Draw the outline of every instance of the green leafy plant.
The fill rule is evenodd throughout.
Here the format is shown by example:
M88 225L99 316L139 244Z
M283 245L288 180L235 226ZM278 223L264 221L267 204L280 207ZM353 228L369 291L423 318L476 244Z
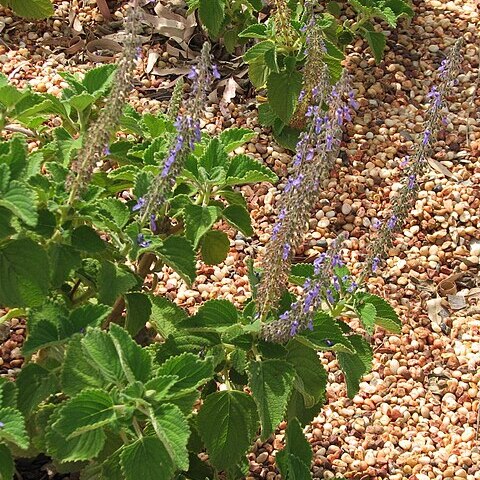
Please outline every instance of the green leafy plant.
M237 46L246 42L244 38L239 37L239 33L247 27L256 23L255 13L261 10L264 6L261 0L249 0L245 1L233 0L187 0L188 7L190 12L197 10L200 19L212 39L222 38L226 49L231 54Z
M253 86L260 90L266 88L267 94L264 102L259 105L259 120L263 125L272 127L274 134L281 143L293 150L305 115L306 105L299 105L298 101L301 91L310 91L315 85L310 84L316 77L316 73L308 71L309 67L306 63L309 57L313 70L318 72L318 61L326 64L329 70L331 84L337 83L342 71L341 61L345 58L343 49L359 35L366 39L374 55L376 61L380 63L386 44L386 38L384 34L375 30L372 21L376 19L386 21L390 27L394 28L401 17L412 17L413 11L409 4L401 0L355 0L349 1L357 15L355 20L338 21L342 11L341 5L331 1L327 6L327 12L313 16L309 8L301 8L300 4L289 5L278 0L277 11L264 23L251 25L238 34L242 38L258 40L242 57L249 67L249 76ZM307 38L315 28L320 32L323 49L317 48L307 53L306 48Z

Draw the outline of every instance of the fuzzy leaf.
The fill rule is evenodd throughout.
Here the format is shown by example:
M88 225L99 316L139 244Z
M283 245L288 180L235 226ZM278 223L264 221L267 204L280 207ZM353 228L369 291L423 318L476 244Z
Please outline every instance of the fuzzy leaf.
M183 209L183 213L185 224L185 237L192 242L194 249L196 249L203 235L208 232L219 217L219 211L217 207L211 206L206 207L199 205L190 204Z
M268 438L270 434L274 432L278 424L283 420L287 403L293 387L293 380L295 375L295 371L292 365L284 360L271 359L258 362L254 361L250 362L248 367L249 377L249 385L252 391L253 397L257 405L262 429L262 439Z
M355 296L362 301L374 305L376 312L375 324L376 324L389 331L395 333L401 333L402 323L397 314L391 305L381 297L375 295L361 292Z
M16 15L28 18L37 19L44 19L54 14L53 6L50 0L6 0L8 6L12 8L12 9Z
M269 102L273 110L284 123L288 123L295 109L298 97L302 87L302 75L298 72L295 71L291 72L283 71L278 73L274 72L270 73L267 83L268 91L268 96Z
M384 34L380 32L376 32L372 30L364 30L362 34L367 41L374 55L375 60L377 64L381 62L386 45L386 38Z
M227 257L230 247L230 242L228 237L224 232L217 230L210 230L203 236L201 246L201 252L203 261L208 265L214 265L223 262Z
M72 234L71 239L72 246L79 250L88 252L89 253L100 253L106 249L106 243L102 240L94 229L86 225L83 225L73 230Z
M126 292L136 285L138 280L131 270L126 267L120 266L108 261L102 261L101 268L97 278L98 284L98 301L106 305L113 305L119 296Z
M363 303L358 309L358 314L363 325L366 330L369 334L372 334L374 329L376 315L377 315L376 309L374 305L370 303Z
M14 461L9 449L6 445L0 444L0 480L11 480L14 476Z
M124 295L126 306L126 311L127 313L125 321L125 327L131 336L135 336L145 325L150 318L152 310L152 305L149 296L143 293L136 292L132 293L128 293Z
M81 258L79 252L70 246L68 245L58 243L54 243L49 246L48 251L51 268L51 278L52 286L59 287L67 280L71 271L81 266Z
M27 449L29 445L29 439L26 431L24 418L20 411L14 408L8 407L0 408L0 421L2 425L0 429L0 440L5 440L14 444L23 449Z
M219 470L226 470L237 464L246 453L252 442L258 427L257 410L255 403L251 396L243 392L237 391L223 391L214 393L208 396L198 414L198 425L200 434L205 444L209 458L210 463Z
M224 19L225 15L225 5L224 1L220 0L199 0L199 15L202 22L208 30L211 36L215 38L219 35Z
M258 161L246 155L241 154L234 157L231 161L225 182L226 185L241 185L251 183L256 183L264 181L274 183L278 179L275 173L270 169Z
M19 181L14 180L10 182L8 190L0 196L0 207L2 206L8 209L25 223L29 226L36 226L38 218L36 206L37 197L36 193Z
M191 242L184 237L178 236L169 236L160 247L155 249L155 251L167 265L174 269L189 285L195 280L196 271L195 262L195 253Z
M24 238L7 242L0 249L0 305L11 307L33 307L40 306L44 301L49 289L50 269L48 257L45 251L36 243L29 239Z
M230 301L222 299L216 299L208 301L202 305L194 316L185 318L180 324L180 328L184 328L190 330L210 328L216 330L223 327L228 327L237 323L238 319L238 313L235 307Z
M168 452L163 443L155 436L144 437L123 448L120 456L122 470L126 480L139 480L137 479L148 480L171 479L176 469Z
M219 139L223 146L226 152L230 152L249 141L257 134L250 129L240 128L230 128L225 130L219 135Z
M338 352L337 357L339 364L345 375L347 387L347 393L349 398L353 398L358 391L361 378L370 371L372 363L373 355L370 345L360 335L353 335L348 337L355 349L355 353L351 354L343 352Z
M222 210L222 215L233 227L237 229L246 236L251 236L254 232L251 223L251 219L249 214L247 210L243 207L239 205L231 205Z
M164 297L153 296L151 297L152 307L152 311L150 319L150 322L154 328L163 338L167 338L171 334L176 332L176 325L188 316L180 307L171 301Z
M244 63L250 64L253 62L260 60L263 62L264 56L266 52L270 50L275 48L275 43L271 40L266 40L257 43L247 50L243 56Z

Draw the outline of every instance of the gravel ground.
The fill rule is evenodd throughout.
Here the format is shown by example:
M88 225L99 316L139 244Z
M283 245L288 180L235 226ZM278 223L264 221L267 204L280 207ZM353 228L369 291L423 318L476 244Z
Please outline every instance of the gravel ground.
M369 280L368 289L393 301L404 323L402 335L390 335L380 330L371 337L375 352L373 372L364 378L359 394L352 400L347 399L344 383L333 355L325 354L322 358L329 373L328 404L307 429L307 435L315 450L313 477L329 479L336 475L361 480L387 478L391 480L480 480L480 446L478 437L480 362L480 278L479 274L480 236L480 122L477 112L480 102L476 94L480 50L477 32L480 25L478 1L470 0L444 1L416 1L416 15L410 25L403 25L389 35L389 48L382 63L377 67L360 40L352 47L348 60L361 107L345 138L343 159L322 192L299 258L322 252L327 240L346 230L350 233L345 259L355 273L372 233L371 220L382 217L392 193L399 189L400 161L412 148L412 137L421 132L427 93L446 49L462 34L465 40L462 68L454 94L449 121L437 144L434 158L444 167L432 168L404 233L398 236L380 275ZM58 71L84 71L92 65L80 55L70 57L59 49L42 46L42 42L69 33L67 16L74 11L85 32L95 31L102 19L93 3L57 1L56 18L33 24L12 17L0 7L0 24L5 24L0 50L1 69L16 83L57 94L64 85ZM199 278L190 290L184 286L177 275L166 269L162 272L157 292L192 310L205 299L223 297L242 305L249 295L244 259L246 255L261 256L274 220L274 202L284 183L275 187L265 184L242 187L250 206L257 235L247 240L231 231L232 249L225 263L215 267L199 266ZM223 126L235 124L253 128L259 135L249 144L238 149L260 157L282 177L286 176L291 157L283 149L273 144L268 132L257 127L256 114L249 99L228 106L231 118L223 118ZM249 479L280 479L272 464L275 451L282 447L283 429L267 443L255 445ZM21 321L14 321L0 348L0 372L12 374L22 363L20 348L25 328ZM138 109L154 111L164 107L160 101L134 93L131 102ZM144 74L146 59L139 67L139 88L161 88L162 78ZM211 105L206 112L205 128L213 133L220 128L218 105ZM441 281L456 273L457 296L445 297ZM163 53L161 66L172 66L178 62ZM162 44L154 46L162 53Z

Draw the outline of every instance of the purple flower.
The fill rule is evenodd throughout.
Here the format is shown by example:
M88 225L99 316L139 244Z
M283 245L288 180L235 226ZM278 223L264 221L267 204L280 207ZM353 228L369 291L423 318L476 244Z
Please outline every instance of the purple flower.
M353 281L348 287L347 290L347 292L352 293L356 290L358 286L356 282Z
M138 60L141 58L142 58L142 46L141 48L140 46L136 48L136 50L135 59Z
M408 178L408 186L407 184L408 189L412 190L414 187L416 182L416 178L415 174L410 174Z
M380 262L380 258L376 256L376 257L373 258L372 265L372 272L376 272L378 269L379 264Z
M348 106L344 106L342 109L343 113L343 117L346 121L350 122L352 121L352 117L350 113L350 110Z
M146 204L146 200L142 197L139 197L136 204L132 207L132 211L138 211L142 209L145 205Z
M446 116L442 116L441 121L444 126L448 126L449 120L448 122L448 117Z
M285 192L287 192L294 188L298 187L301 183L303 179L303 175L301 174L300 174L295 178L289 178L285 187Z
M427 128L424 132L424 134L422 142L423 145L427 145L429 143L431 135L431 131L428 129Z
M198 69L194 66L192 66L190 71L187 76L188 79L193 80L197 79L199 74Z
M324 340L326 344L328 347L332 347L334 344L334 342L333 341L329 339L326 339Z
M287 260L289 256L291 248L290 244L287 243L283 246L283 250L282 255L283 260Z
M333 294L331 289L327 289L326 292L327 299L330 303L334 303L335 301Z
M331 261L332 267L342 267L344 264L339 255L337 254L335 254L332 258L332 263Z
M442 102L442 97L436 86L432 86L431 90L430 91L427 95L427 99L428 98L432 99L433 103L437 108L441 106Z
M321 267L324 262L326 258L326 254L324 253L322 253L315 259L313 263L314 265L314 274L317 275L320 273Z
M298 102L300 102L304 99L306 94L305 90L301 90L299 95L298 98Z
M154 234L155 233L156 233L158 229L158 227L156 221L156 216L155 214L151 214L150 217L150 228Z
M106 145L103 150L103 154L106 156L107 156L111 154L111 152L108 145Z
M297 334L298 329L299 325L299 322L296 320L294 320L291 325L290 332L290 336L293 337Z
M332 280L332 284L334 288L337 292L341 290L340 284L338 279L335 275Z
M327 134L326 139L326 149L327 151L331 151L333 148L334 138L331 134Z
M337 121L339 125L343 125L344 115L343 107L339 107L336 111L336 115Z
M444 77L446 74L448 70L449 64L449 62L447 58L443 59L438 69L439 73L440 73L440 77Z
M286 216L286 208L282 208L279 213L278 215L278 219L281 220L283 220Z
M395 227L398 219L396 215L394 213L390 218L387 223L387 227L389 230L393 230Z
M136 239L138 246L144 248L148 247L151 243L151 241L145 239L143 233L142 235L141 233L137 235L137 239Z
M282 226L282 224L281 222L277 222L274 226L272 230L272 238L275 239L280 231Z
M377 230L381 227L382 223L379 219L375 218L372 222L372 227Z
M357 110L358 109L360 105L359 104L356 100L355 98L355 94L353 90L350 90L348 94L349 98L348 102L351 107L355 110Z
M404 167L408 164L410 160L410 156L408 155L406 155L402 160L400 163L400 167Z
M221 77L221 75L216 64L212 65L212 74L215 79L220 79Z

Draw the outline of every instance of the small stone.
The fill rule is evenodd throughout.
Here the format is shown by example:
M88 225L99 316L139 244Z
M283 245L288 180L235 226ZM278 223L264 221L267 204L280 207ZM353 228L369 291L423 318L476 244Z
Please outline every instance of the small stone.
M268 458L268 452L261 452L256 458L256 462L260 464L260 463L264 463Z

